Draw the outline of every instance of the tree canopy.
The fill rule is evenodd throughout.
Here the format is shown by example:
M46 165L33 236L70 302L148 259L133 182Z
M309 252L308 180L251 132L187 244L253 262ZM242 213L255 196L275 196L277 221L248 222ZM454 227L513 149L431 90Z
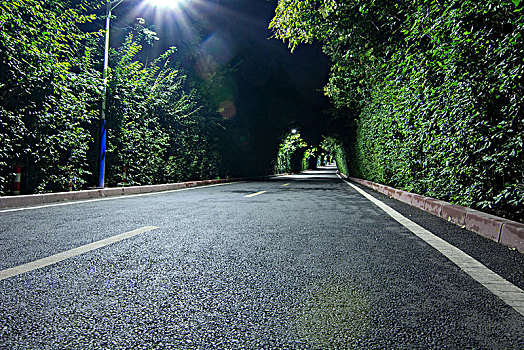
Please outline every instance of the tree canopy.
M353 175L521 220L524 215L524 156L523 95L524 51L522 2L515 0L456 1L448 0L419 0L407 2L363 0L280 0L271 25L276 37L288 42L291 51L299 44L320 41L331 60L330 79L324 90L335 106L347 111L346 117L356 129L336 135L344 149L347 169Z
M103 19L93 14L104 4L100 1L53 1L19 0L0 4L0 137L0 195L10 192L14 166L21 165L23 170L24 193L59 191L85 188L96 184L98 144L97 139L102 92L103 31L87 31L89 22ZM175 48L171 48L156 59L140 57L144 45L150 45L153 31L139 21L130 31L122 46L110 51L111 61L108 83L108 138L106 179L109 186L123 183L123 167L126 167L126 184L147 184L204 177L211 178L222 175L216 128L220 128L221 118L214 106L206 101L204 92L195 88L196 83L188 84L188 77L180 67Z

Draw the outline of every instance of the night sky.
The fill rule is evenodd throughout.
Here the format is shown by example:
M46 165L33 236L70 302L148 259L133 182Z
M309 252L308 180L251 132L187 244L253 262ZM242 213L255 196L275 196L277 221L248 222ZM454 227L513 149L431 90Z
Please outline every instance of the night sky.
M250 167L259 160L273 157L278 143L284 134L293 128L297 128L308 142L314 146L320 141L330 118L323 112L329 107L328 100L323 95L322 89L327 81L329 70L329 59L323 54L319 44L299 46L292 55L286 44L277 39L270 39L273 33L267 28L274 13L277 0L182 0L176 8L156 8L145 0L128 0L114 10L115 19L112 23L112 47L119 47L126 33L126 29L139 17L144 18L147 26L153 25L160 39L151 49L150 55L155 58L169 46L176 46L182 55L192 52L191 59L184 63L184 68L203 79L215 70L231 65L237 65L238 69L230 74L218 97L223 99L223 113L230 123L229 131L239 153L232 157L253 157ZM267 163L260 166L267 167Z

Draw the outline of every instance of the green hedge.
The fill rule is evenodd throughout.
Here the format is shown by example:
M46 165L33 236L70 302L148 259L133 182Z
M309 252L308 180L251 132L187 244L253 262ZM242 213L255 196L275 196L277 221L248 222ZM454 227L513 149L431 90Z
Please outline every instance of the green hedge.
M66 191L71 183L74 190L96 185L98 157L98 132L102 91L103 32L86 33L79 28L87 22L101 19L85 13L95 11L101 1L53 1L18 0L0 3L0 138L0 195L10 194L16 165L22 165L22 193ZM205 94L190 85L187 77L178 66L174 47L155 60L148 58L144 64L142 49L152 44L155 35L140 19L121 47L110 52L111 62L108 78L106 185L113 186L122 182L122 166L126 167L126 184L149 184L203 178L215 178L220 175L221 157L218 151L217 129L221 129L221 115L204 99Z
M523 97L524 57L524 18L521 1L442 1L420 0L406 2L359 0L309 1L285 0L280 2L271 25L278 37L288 41L293 49L299 43L320 40L332 61L330 80L325 90L335 105L352 111L347 115L356 125L356 138L338 135L348 148L346 160L341 160L353 175L519 220L524 219L524 103Z

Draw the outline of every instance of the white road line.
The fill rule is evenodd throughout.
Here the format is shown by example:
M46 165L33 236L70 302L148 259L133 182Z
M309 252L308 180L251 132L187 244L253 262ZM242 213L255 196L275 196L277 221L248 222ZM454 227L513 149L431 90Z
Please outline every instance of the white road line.
M262 194L267 192L265 191L261 191L248 195L244 196L244 198L249 198Z
M524 291L503 278L464 252L405 217L390 207L344 179L339 175L343 181L384 211L390 216L409 230L445 256L470 276L522 315L524 316Z
M92 202L113 200L122 199L133 197L138 197L156 195L175 192L191 190L210 187L221 186L242 183L246 181L237 181L239 182L234 182L217 184L198 186L187 188L170 190L138 194L132 194L120 195L102 198L95 198L84 200L76 200L68 202L64 202L27 207L20 208L6 209L0 210L0 214L3 213L31 210L52 207L56 207L63 206L86 203Z
M104 239L82 246L63 252L41 259L18 266L0 271L0 281L7 278L48 266L93 250L101 248L109 245L135 236L158 228L153 226L147 226L135 230L124 233Z

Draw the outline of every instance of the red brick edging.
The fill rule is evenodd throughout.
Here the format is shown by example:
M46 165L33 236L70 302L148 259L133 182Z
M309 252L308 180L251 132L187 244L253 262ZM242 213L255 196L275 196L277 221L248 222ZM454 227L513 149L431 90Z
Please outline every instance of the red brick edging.
M350 180L393 198L428 212L450 222L509 247L516 248L519 252L524 253L524 224L499 217L469 208L453 204L443 201L397 189L369 181L350 177L346 177Z
M238 179L216 179L214 180L207 180L178 183L138 186L110 188L97 189L77 191L26 195L0 197L0 208L10 208L17 207L32 206L71 200L83 200L97 198L101 198L113 196L128 195L166 191L200 186L238 181Z

